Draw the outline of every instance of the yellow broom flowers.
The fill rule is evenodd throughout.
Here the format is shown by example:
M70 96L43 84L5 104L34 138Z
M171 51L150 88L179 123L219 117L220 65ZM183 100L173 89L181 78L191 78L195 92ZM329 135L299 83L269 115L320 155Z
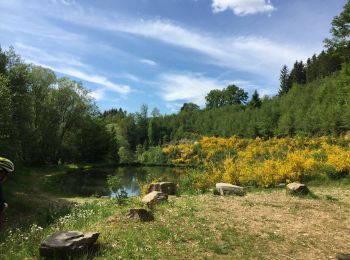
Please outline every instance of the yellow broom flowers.
M196 174L195 185L198 189L210 187L217 182L227 182L242 185L253 185L265 187L269 187L281 183L313 179L327 174L333 177L350 173L350 140L345 138L320 137L318 138L274 138L267 140L263 140L259 138L253 139L243 139L233 136L229 138L211 137L204 137L199 141L191 143L189 142L176 145L170 145L164 148L163 152L173 164L189 164L201 166L201 172Z

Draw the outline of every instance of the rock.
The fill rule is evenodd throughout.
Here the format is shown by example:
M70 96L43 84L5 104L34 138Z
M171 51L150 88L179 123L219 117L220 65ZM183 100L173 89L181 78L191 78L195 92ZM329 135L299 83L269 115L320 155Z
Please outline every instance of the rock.
M278 183L280 184L276 184L275 187L280 188L285 188L286 186L286 184L284 183Z
M143 197L142 202L146 203L147 204L154 204L167 201L168 199L168 195L164 193L157 191L153 191L147 194L147 195Z
M100 234L96 232L88 233L84 233L77 231L62 231L53 234L41 243L39 250L41 258L42 257L57 258L61 259L62 258L68 258L73 255L84 253L91 249L94 244L97 240Z
M168 195L175 195L176 193L176 184L172 182L160 182L158 183L154 183L150 184L148 191L148 193L152 192L153 191L158 191L164 193Z
M216 186L217 191L223 196L228 195L236 195L241 196L245 195L245 191L243 187L238 186L227 183L217 183Z
M339 253L336 255L336 259L339 260L350 260L350 253Z
M154 219L153 213L151 211L141 208L137 208L133 209L130 209L128 215L127 213L126 218L131 219L136 219L144 222L147 221L153 221Z
M310 191L305 184L298 183L296 182L292 182L294 183L289 183L286 187L288 193L293 194L305 195L309 193L310 193Z

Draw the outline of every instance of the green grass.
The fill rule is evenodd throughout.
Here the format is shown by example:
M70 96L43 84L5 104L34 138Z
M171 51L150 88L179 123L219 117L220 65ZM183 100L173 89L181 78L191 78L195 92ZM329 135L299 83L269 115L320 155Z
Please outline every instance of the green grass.
M67 171L67 167L51 168L25 168L17 171L15 178L4 185L11 208L7 211L8 229L0 234L0 259L37 259L39 243L55 231L62 230L97 231L101 233L98 242L101 248L91 257L98 259L209 259L217 258L224 259L268 259L273 255L275 259L300 259L307 253L306 260L315 257L325 258L334 256L336 252L346 249L346 241L340 239L348 235L343 227L347 225L350 212L350 199L349 186L345 180L338 180L325 186L311 185L311 189L317 198L287 195L284 189L254 189L244 197L230 196L226 197L216 196L211 193L201 194L183 194L179 197L171 197L169 202L157 206L152 210L156 219L152 222L141 222L133 220L127 220L125 216L130 208L144 207L137 197L129 198L126 204L119 206L114 199L76 198L71 194L64 194L55 186L54 179ZM35 183L35 188L27 183Z
M6 238L0 246L0 259L23 259L27 257L38 258L38 246L42 240L50 234L58 230L81 230L98 231L102 233L99 241L101 250L93 257L104 259L115 259L119 257L123 259L140 259L189 258L196 258L200 256L209 256L228 255L234 251L239 255L246 257L256 255L248 249L257 243L262 244L253 235L246 236L239 233L232 225L228 227L219 225L214 229L210 228L210 219L196 215L202 208L194 203L193 197L178 198L155 208L154 212L156 220L150 223L145 223L126 220L124 216L130 207L140 207L140 201L136 198L129 199L127 205L117 206L116 201L110 199L93 201L74 207L68 215L59 218L52 224L44 228L34 224L30 229L24 230L18 229L7 233Z

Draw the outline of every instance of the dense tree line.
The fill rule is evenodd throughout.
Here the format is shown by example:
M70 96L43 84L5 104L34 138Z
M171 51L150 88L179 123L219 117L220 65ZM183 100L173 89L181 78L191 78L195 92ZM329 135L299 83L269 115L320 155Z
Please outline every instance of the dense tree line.
M243 137L258 137L267 138L275 136L291 136L295 135L314 136L327 135L332 134L336 135L350 130L350 107L349 103L350 97L350 76L343 69L340 74L334 76L316 80L306 85L294 85L292 89L286 94L280 97L276 96L271 98L265 96L260 102L252 101L256 99L251 99L252 105L248 106L238 105L224 106L220 108L212 109L207 109L191 112L181 112L176 115L172 115L159 118L158 124L166 127L165 133L172 140L176 140L184 138L190 138L202 135L211 135L226 136L237 135Z
M286 65L283 66L280 73L280 87L279 94L280 96L286 93L291 89L294 84L304 85L304 84L313 82L315 80L329 76L341 69L342 60L332 48L326 51L322 51L319 55L314 54L311 58L308 58L306 64L303 63L303 61L296 61L290 71Z
M0 50L0 154L21 162L33 164L57 163L61 161L99 161L110 151L112 137L98 118L98 111L92 100L88 95L88 91L79 83L66 78L57 78L54 72L48 69L24 63L18 55L11 49L4 51Z

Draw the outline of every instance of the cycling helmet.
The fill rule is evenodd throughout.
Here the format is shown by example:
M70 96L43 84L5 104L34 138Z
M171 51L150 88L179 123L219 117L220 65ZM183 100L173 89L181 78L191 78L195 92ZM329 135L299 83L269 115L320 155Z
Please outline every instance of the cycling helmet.
M7 172L8 173L10 173L14 171L14 166L13 162L5 158L1 157L0 158L0 168L1 168Z

